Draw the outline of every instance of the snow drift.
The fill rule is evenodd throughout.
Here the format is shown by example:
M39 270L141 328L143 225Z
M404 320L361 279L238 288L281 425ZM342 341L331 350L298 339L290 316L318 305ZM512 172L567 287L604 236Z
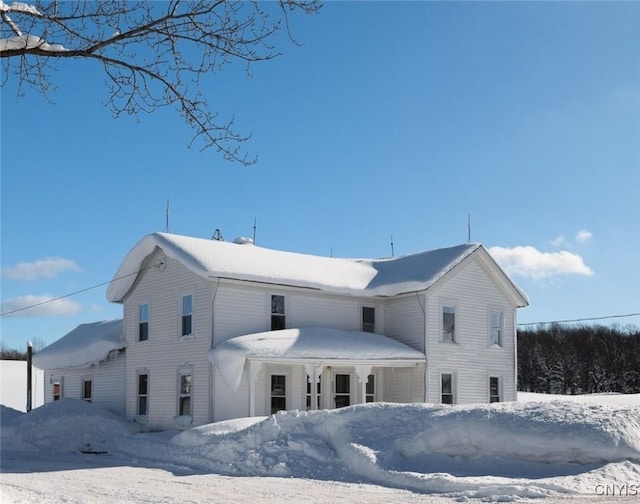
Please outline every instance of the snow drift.
M165 467L183 474L215 474L241 476L273 476L349 482L363 482L424 493L438 493L461 497L487 497L512 500L516 498L548 496L563 493L592 493L596 484L625 484L640 477L640 407L566 402L454 406L374 403L335 410L282 412L265 418L241 419L199 427L179 433L138 433L134 424L80 401L67 399L37 409L28 414L2 411L2 448L58 453L70 451L95 453L108 452L126 465L132 460L153 467Z

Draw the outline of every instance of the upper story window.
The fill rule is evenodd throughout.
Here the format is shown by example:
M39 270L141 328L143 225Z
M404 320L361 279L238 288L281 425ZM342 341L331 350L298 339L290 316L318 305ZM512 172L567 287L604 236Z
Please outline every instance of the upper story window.
M455 327L455 306L442 306L442 341L447 342L456 342Z
M490 317L490 340L489 342L491 346L502 346L503 342L503 312L491 312Z
M188 336L192 335L192 315L193 311L192 300L192 295L185 295L182 297L181 320L181 336Z
M375 307L362 307L362 332L368 332L375 333Z
M149 304L139 304L138 331L138 340L143 341L147 340L149 336Z
M271 330L281 330L286 328L285 311L285 297L282 295L271 295Z

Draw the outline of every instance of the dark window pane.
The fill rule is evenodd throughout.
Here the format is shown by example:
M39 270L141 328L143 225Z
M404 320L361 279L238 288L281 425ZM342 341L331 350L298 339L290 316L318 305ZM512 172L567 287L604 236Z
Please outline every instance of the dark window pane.
M362 307L362 330L365 332L374 332L375 328L375 309L372 307Z
M337 395L335 398L335 407L338 408L346 407L350 405L350 396L348 395Z
M92 381L90 380L85 380L83 383L83 399L87 400L91 400L92 396Z
M181 397L180 400L180 407L179 414L182 415L190 415L191 413L191 409L190 405L191 399L190 395L185 397Z
M286 395L286 377L283 375L271 375L271 395L278 396L282 395L282 396Z
M148 376L146 374L142 374L138 376L138 394L142 395L146 395L147 393L147 387L148 379L147 381Z
M336 393L350 393L350 375L346 374L335 374L335 381Z
M285 300L284 296L280 295L271 295L271 313L276 314L285 315Z
M286 398L284 397L272 397L271 400L271 414L273 414L277 412L277 411L286 410Z
M147 413L147 397L145 396L140 396L138 399L138 415L146 415Z
M450 394L452 393L452 378L451 374L443 374L442 377L442 393L445 394L445 393Z
M445 404L453 404L453 396L451 395L447 395L443 394L442 397L442 403Z
M139 325L139 341L144 341L148 339L148 322L141 322Z
M192 334L192 316L190 315L186 315L182 316L182 334L183 336L187 336Z
M371 375L368 376L368 380L366 384L366 394L369 395L373 395L375 392L375 376L371 374Z
M271 318L271 329L272 331L285 329L285 316L277 315L272 315Z

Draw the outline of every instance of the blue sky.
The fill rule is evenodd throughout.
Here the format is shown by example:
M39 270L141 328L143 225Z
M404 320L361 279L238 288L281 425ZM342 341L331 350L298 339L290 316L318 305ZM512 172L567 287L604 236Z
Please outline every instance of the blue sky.
M61 62L54 78L60 89L50 94L53 105L31 89L19 99L12 79L2 88L2 312L50 297L60 296L109 281L128 250L147 233L164 230L166 199L171 200L170 232L209 238L218 227L226 239L251 235L257 218L257 245L306 253L350 257L388 257L392 234L396 256L466 242L468 213L472 218L472 240L488 246L530 298L531 305L518 313L521 323L640 313L640 4L592 2L526 3L328 2L317 16L295 16L291 28L301 47L280 39L281 58L253 66L249 78L240 64L208 77L204 87L213 108L228 118L235 113L236 129L253 137L244 146L259 162L250 168L225 161L213 150L187 149L192 132L172 109L114 120L104 104L107 94L100 66L85 62ZM9 347L21 347L30 338L52 343L81 323L121 317L121 306L107 303L105 285L42 307L2 317L2 341ZM640 325L640 316L599 321Z

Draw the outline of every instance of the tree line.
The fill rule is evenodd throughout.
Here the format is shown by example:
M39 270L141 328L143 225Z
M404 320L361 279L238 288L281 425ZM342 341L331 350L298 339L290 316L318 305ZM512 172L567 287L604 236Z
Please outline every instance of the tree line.
M559 394L578 394L611 392L626 393L640 393L640 329L633 327L622 328L617 326L565 326L557 323L530 329L518 330L518 387L519 391Z

